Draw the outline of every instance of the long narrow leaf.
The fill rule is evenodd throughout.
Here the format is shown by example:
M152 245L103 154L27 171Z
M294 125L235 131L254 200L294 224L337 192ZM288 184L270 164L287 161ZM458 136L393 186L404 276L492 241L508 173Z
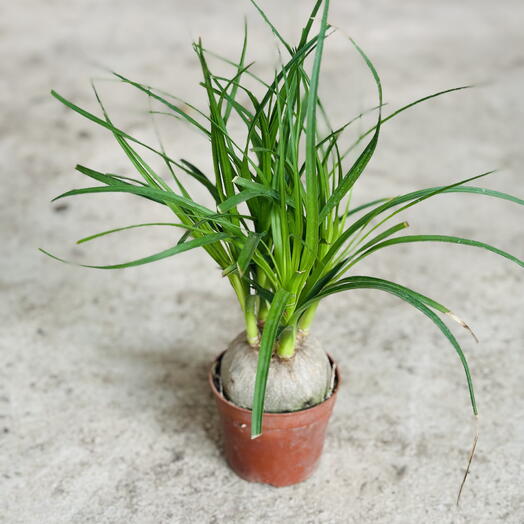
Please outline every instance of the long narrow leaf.
M201 124L192 117L183 111L177 106L156 93L148 87L144 85L137 82L131 80L118 73L114 72L113 74L122 81L131 85L145 93L149 96L157 100L173 111L175 113L184 119L193 126L198 129L206 135L210 135L209 134L208 130Z
M423 102L445 94L461 90L473 88L472 84L448 89L435 93L426 96L409 103L389 115L381 120L381 125L393 118L404 111L410 108ZM376 129L377 126L374 126L361 135L359 137L343 154L342 157L345 158L351 151L355 149L362 140Z
M113 133L133 142L145 148L177 166L179 162L177 162L160 151L139 140L120 129L116 127L86 110L81 108L72 102L63 97L55 91L53 89L50 94L66 106L82 116L107 129Z
M407 288L392 283L386 284L380 282L366 281L361 282L355 281L333 286L321 293L321 298L336 293L353 289L375 289L385 291L394 295L409 303L428 317L434 323L453 346L463 366L466 377L473 414L477 415L478 413L471 374L467 360L459 343L446 325L421 299L421 295L412 291Z
M325 256L319 261L310 278L310 284L306 287L305 292L308 293L313 285L320 279L325 271L329 267L332 260L350 237L382 213L405 202L411 202L410 205L414 205L456 187L460 186L474 180L487 176L494 171L490 171L467 179L462 180L454 184L437 188L431 188L410 193L393 198L373 209L357 220L339 235L333 243Z
M237 207L240 203L245 202L254 198L261 197L267 198L269 196L267 190L260 190L248 189L240 192L227 199L220 204L218 208L221 213L225 213Z
M270 28L274 34L278 39L292 56L293 52L291 47L281 35L274 25L271 22L265 13L258 5L254 0L251 0L251 2L258 11L261 16L265 22Z
M377 145L380 132L382 111L383 98L381 82L377 72L371 61L360 47L351 38L351 41L364 60L371 72L375 81L377 87L379 99L379 111L378 120L373 137L334 191L321 211L320 216L320 221L324 220L335 206L336 207L353 186L368 164L374 153Z
M250 233L247 238L245 243L239 255L237 262L237 266L239 274L241 277L245 274L252 259L259 242L260 242L261 236L254 233Z
M357 282L364 283L374 283L393 286L400 290L413 294L418 299L426 305L448 316L469 332L476 342L480 342L469 326L459 316L452 312L449 308L426 296L411 289L387 280L374 277L362 276L351 276L337 281L335 285Z
M148 223L136 224L123 227L116 228L108 230L79 239L76 243L79 244L83 243L117 232L119 232L131 229L147 227L152 226L164 226L179 227L185 229L196 229L184 224L178 223L155 222L153 223Z
M204 173L193 164L185 159L181 159L180 161L187 169L184 171L187 173L203 185L209 192L212 196L215 202L219 203L220 201L218 193L216 188Z
M306 209L305 248L301 266L302 270L308 270L314 263L318 249L319 225L319 184L316 157L316 113L318 101L318 88L321 62L327 26L327 19L329 8L329 0L325 0L318 40L311 76L306 108L306 150L305 154L306 188L305 211Z
M251 439L257 438L262 432L262 418L264 410L264 403L269 367L274 346L277 336L280 320L285 309L290 295L290 293L284 289L280 289L274 295L262 335L259 352L254 393L251 423Z
M133 194L140 196L152 198L156 201L164 204L168 202L174 203L183 208L187 209L204 216L211 216L215 214L212 210L174 193L165 191L158 189L128 185L115 185L111 186L100 186L83 188L68 191L54 198L53 201L66 197L84 194L97 193L108 193L121 192Z
M524 206L524 200L513 195L485 188L470 186L458 186L450 187L440 186L421 190L405 195L407 199L417 198L428 192L434 192L442 189L441 193L469 193L488 196L510 201ZM397 197L377 199L360 205L350 210L345 216L349 216L369 207L370 207L390 201Z
M129 262L111 265L92 265L80 264L65 260L54 255L40 248L39 250L43 253L54 259L65 263L88 268L101 269L119 269L137 266L149 263L175 255L179 253L218 242L230 238L230 235L223 233L215 233L177 245L153 255L135 260Z
M412 235L410 236L403 236L383 241L371 247L355 260L355 262L360 260L373 252L381 249L385 247L399 244L421 242L439 242L452 243L477 247L490 251L510 260L522 267L524 267L524 261L512 255L489 244L482 242L454 236L436 235Z

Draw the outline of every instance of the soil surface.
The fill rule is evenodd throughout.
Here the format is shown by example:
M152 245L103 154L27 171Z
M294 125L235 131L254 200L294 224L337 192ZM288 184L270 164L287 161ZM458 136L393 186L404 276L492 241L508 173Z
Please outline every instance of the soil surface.
M357 274L384 277L428 294L466 319L481 341L477 345L461 327L452 327L470 360L480 411L480 439L460 508L454 506L475 430L463 371L454 350L428 319L395 298L373 291L352 292L327 299L319 310L313 332L338 362L343 380L320 467L310 480L284 490L243 482L227 469L222 456L216 416L206 379L210 362L242 328L242 318L230 287L203 252L191 252L150 265L119 271L88 270L55 262L36 251L40 246L62 257L91 264L119 263L171 247L179 235L161 227L126 232L77 246L74 241L92 233L134 223L173 220L159 205L127 195L84 196L49 203L56 194L90 183L73 169L77 162L99 170L133 176L132 168L109 133L63 107L49 95L51 87L90 111L99 112L88 81L94 78L114 121L130 133L154 143L147 96L118 82L106 82L112 69L206 107L191 42L202 34L206 46L232 58L239 54L244 13L248 14L251 58L257 60L256 71L270 79L276 62L272 36L248 1L26 0L0 3L0 229L2 252L0 259L0 521L8 523L391 523L524 523L524 373L523 270L511 262L475 248L438 244L391 247L366 259ZM478 184L524 197L523 168L524 3L520 0L402 1L333 0L331 22L354 37L374 61L383 81L386 114L417 98L447 88L475 83L477 88L446 95L406 112L384 125L378 151L353 196L356 203L456 181L493 169L501 170ZM405 213L412 233L452 234L487 241L524 259L524 209L510 202L463 194L445 195ZM371 76L341 32L328 41L321 90L335 126L377 103ZM156 119L168 152L212 171L207 141L174 119L160 116ZM263 5L284 34L297 41L308 3L265 1ZM371 118L355 125L347 140L373 123Z

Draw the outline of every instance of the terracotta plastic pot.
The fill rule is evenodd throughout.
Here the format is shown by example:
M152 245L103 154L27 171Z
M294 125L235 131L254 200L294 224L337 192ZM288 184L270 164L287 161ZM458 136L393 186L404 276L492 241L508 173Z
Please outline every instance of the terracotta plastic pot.
M263 420L262 435L252 440L250 436L250 425L251 411L237 406L225 398L217 389L218 383L215 371L219 366L222 353L214 363L209 374L209 382L217 404L223 432L225 457L230 467L241 477L249 481L259 482L281 487L298 483L308 478L314 471L319 461L324 444L326 428L334 406L339 380L338 370L335 366L335 384L333 394L322 403L301 411L286 413L265 413Z

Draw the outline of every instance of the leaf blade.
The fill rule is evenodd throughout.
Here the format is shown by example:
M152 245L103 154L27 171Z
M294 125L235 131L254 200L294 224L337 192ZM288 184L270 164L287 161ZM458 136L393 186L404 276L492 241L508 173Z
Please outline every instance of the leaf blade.
M290 293L284 289L280 289L275 293L263 331L260 345L255 384L253 402L251 421L251 438L254 439L261 435L262 431L262 420L264 409L264 401L268 375L270 362L274 344L276 340L280 319L285 309Z
M352 282L347 282L339 286L334 286L322 294L325 296L343 291L354 289L375 289L385 291L396 296L409 303L428 317L440 330L454 348L462 364L466 377L471 406L474 414L478 416L478 411L472 378L468 362L462 349L457 340L446 325L423 301L420 297L431 300L409 289L390 282L386 284L378 282L372 282L370 278L370 281ZM364 279L365 277L359 277Z
M481 248L490 251L510 260L524 268L524 261L519 259L511 254L484 242L474 240L460 237L444 235L409 235L386 240L371 247L360 256L357 260L359 260L369 254L382 248L398 244L421 242L437 242L452 243Z
M212 244L229 238L229 235L225 233L216 233L190 240L182 244L177 245L150 256L144 257L125 263L109 265L91 265L75 263L58 257L39 247L39 251L54 259L67 264L88 268L97 269L105 269L109 270L116 269L121 269L129 267L133 267L150 263L159 260L196 248Z
M251 232L250 232L246 240L237 260L237 266L239 274L242 278L245 275L257 247L261 239L261 235Z

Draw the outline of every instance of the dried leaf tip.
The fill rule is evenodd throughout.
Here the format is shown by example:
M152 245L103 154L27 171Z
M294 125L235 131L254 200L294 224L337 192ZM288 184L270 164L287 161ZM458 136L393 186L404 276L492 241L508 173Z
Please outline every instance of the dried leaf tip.
M461 495L468 475L469 475L471 464L475 453L478 440L479 436L479 419L478 415L475 415L475 434L471 450L468 459L467 467L460 486L457 496L456 504L457 508L459 507Z
M445 313L449 316L469 332L476 342L479 343L479 339L478 338L469 326L469 325L465 323L462 319L452 312L450 311L449 311Z

